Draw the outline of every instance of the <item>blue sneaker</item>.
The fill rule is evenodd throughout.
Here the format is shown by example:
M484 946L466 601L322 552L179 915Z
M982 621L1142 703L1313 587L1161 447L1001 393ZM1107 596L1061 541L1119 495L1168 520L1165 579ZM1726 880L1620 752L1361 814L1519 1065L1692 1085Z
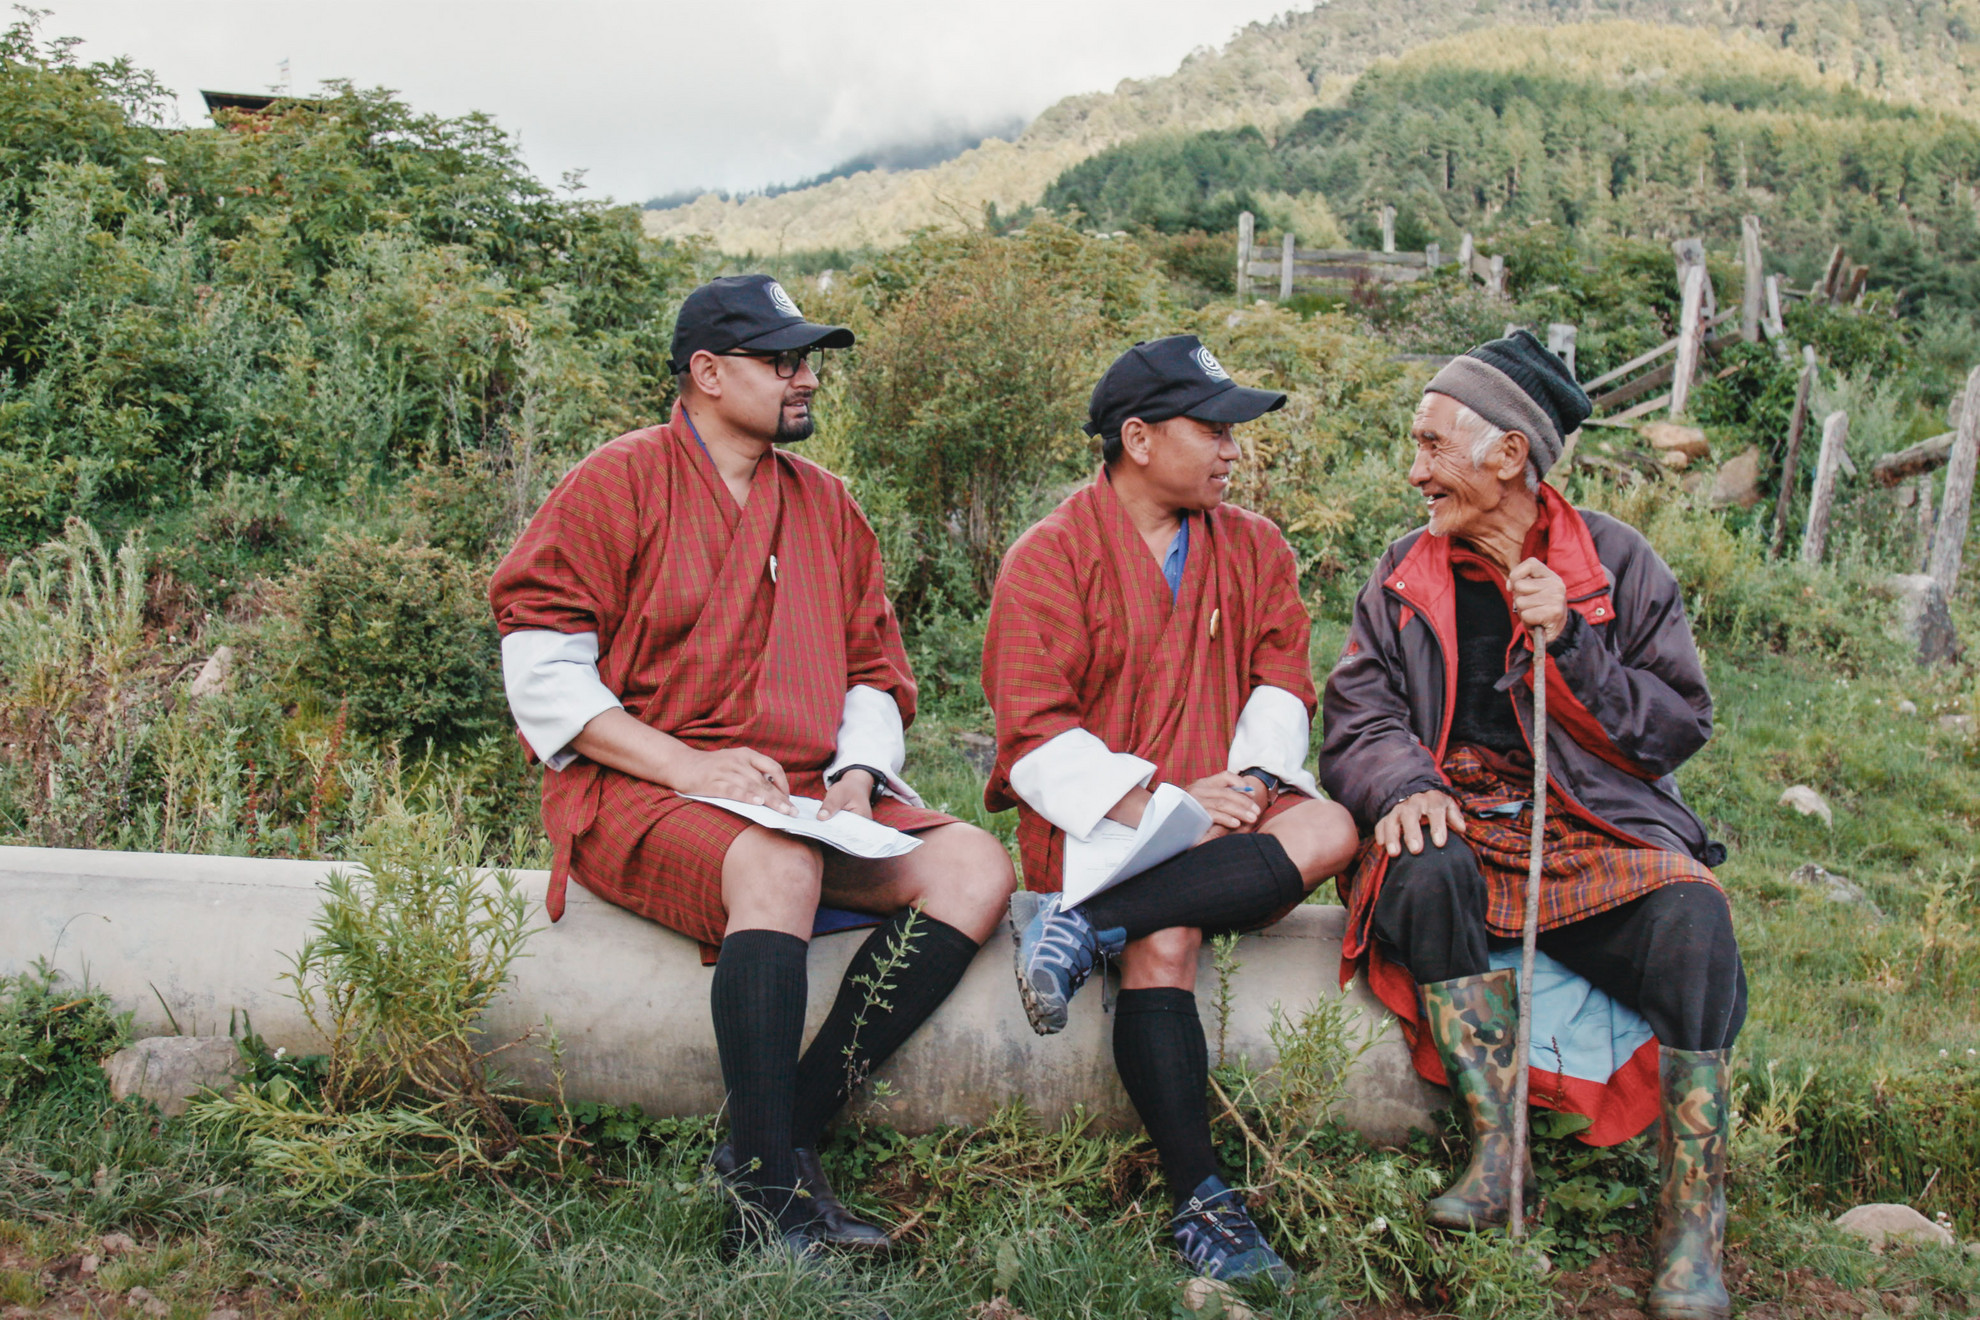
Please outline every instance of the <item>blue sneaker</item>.
M1180 1253L1195 1273L1229 1283L1265 1275L1283 1288L1293 1282L1293 1272L1267 1244L1261 1231L1244 1209L1240 1195L1214 1176L1204 1180L1174 1214L1171 1227Z
M1022 1001L1031 1027L1040 1035L1053 1034L1066 1027L1071 998L1104 958L1119 957L1126 944L1125 930L1118 928L1098 932L1078 910L1060 911L1060 894L1041 894L1020 890L1010 900L1010 924L1016 947L1016 973Z

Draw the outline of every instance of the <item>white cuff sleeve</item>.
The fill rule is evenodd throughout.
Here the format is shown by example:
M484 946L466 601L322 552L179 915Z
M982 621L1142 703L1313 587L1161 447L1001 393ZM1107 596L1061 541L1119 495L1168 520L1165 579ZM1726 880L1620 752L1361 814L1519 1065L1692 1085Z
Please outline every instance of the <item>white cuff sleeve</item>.
M846 692L834 758L824 774L828 781L843 768L857 764L881 771L886 775L881 791L917 807L924 805L920 795L899 776L906 756L904 725L897 702L892 696L873 687L857 685Z
M594 632L568 634L544 630L513 631L501 640L505 689L512 715L525 740L550 770L561 770L578 756L568 746L591 719L606 710L621 707L619 699L604 686L597 671L598 639Z
M1073 727L1015 761L1008 774L1015 794L1047 820L1073 837L1084 841L1111 809L1133 788L1146 785L1155 771L1156 764L1130 754L1113 752L1100 738L1083 729Z
M1322 796L1312 775L1305 767L1312 724L1303 701L1289 692L1272 686L1261 686L1253 691L1239 717L1226 768L1234 774L1255 767L1275 775L1284 785L1316 798Z

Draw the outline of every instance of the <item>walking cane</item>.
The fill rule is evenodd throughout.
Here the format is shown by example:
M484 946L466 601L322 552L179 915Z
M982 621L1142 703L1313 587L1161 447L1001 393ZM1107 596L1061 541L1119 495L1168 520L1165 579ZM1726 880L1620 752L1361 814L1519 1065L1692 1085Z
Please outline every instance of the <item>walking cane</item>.
M1547 795L1546 639L1538 626L1529 629L1534 655L1533 680L1534 696L1532 742L1533 759L1532 824L1522 943L1522 960L1517 990L1516 1073L1512 1121L1513 1133L1512 1183L1509 1202L1508 1233L1515 1241L1524 1235L1525 1170L1528 1156L1531 1023L1537 930Z

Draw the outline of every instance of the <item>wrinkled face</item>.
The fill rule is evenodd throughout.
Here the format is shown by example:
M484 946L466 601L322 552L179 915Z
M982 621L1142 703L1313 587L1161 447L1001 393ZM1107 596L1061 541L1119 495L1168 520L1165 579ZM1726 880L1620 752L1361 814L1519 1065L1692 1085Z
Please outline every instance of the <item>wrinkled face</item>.
M1136 464L1151 494L1169 507L1181 510L1206 511L1216 508L1225 498L1232 469L1243 453L1235 440L1232 425L1178 417L1151 425L1132 418L1123 430L1124 462ZM1147 437L1145 446L1131 442L1127 429L1138 426Z
M719 394L709 399L714 410L732 429L764 441L781 443L806 439L814 432L811 401L820 381L808 359L789 380L780 378L771 359L737 354L696 354L697 359L706 356L719 382Z
M1457 402L1447 395L1426 392L1415 415L1411 435L1417 447L1408 480L1424 495L1431 534L1470 539L1490 524L1509 494L1509 484L1516 484L1523 491L1523 454L1516 464L1503 443L1489 452L1483 465L1473 463L1470 440L1462 435L1456 421ZM1513 467L1512 483L1508 482L1505 467Z

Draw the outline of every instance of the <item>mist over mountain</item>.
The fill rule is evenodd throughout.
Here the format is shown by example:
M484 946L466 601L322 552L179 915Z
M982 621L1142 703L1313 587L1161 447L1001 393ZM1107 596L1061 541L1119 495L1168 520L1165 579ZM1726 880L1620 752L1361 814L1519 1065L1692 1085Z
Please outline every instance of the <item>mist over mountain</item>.
M1980 103L1980 5L1929 0L1391 0L1349 5L1338 1L1247 27L1220 50L1195 52L1172 74L1064 99L1043 112L1013 141L987 140L927 168L855 169L783 191L736 198L711 193L668 210L647 212L647 229L658 236L706 235L724 252L769 254L807 249L891 245L919 227L971 223L992 203L1005 214L1031 207L1063 172L1113 146L1158 134L1255 127L1270 141L1310 110L1341 104L1354 80L1373 63L1439 40L1491 28L1594 23L1618 19L1704 30L1755 53L1784 51L1804 58L1818 74L1873 97L1920 103L1971 115Z
M1013 117L985 127L943 126L923 136L886 143L858 152L826 170L792 184L771 184L760 189L737 191L690 188L655 197L642 204L646 211L662 211L684 206L707 194L727 201L752 197L773 197L810 188L861 173L924 169L943 163L990 140L1014 141L1027 125L1022 117Z

